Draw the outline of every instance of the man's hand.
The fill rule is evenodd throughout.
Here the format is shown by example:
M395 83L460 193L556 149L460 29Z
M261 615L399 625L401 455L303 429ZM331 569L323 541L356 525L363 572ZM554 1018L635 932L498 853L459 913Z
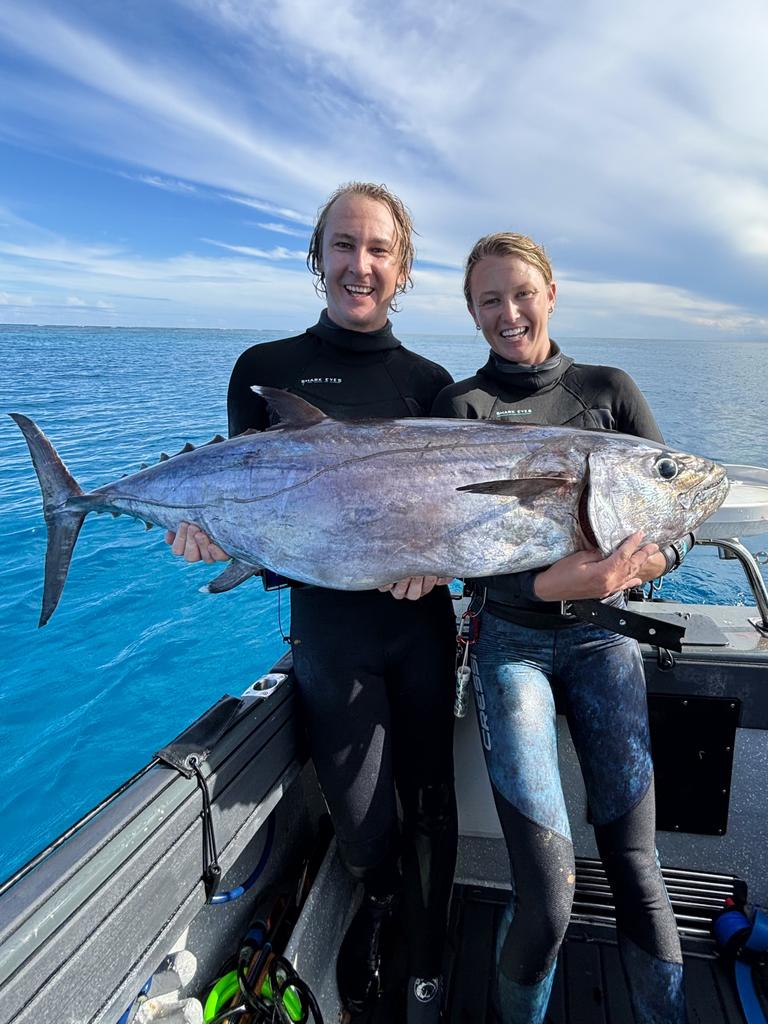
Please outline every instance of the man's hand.
M392 584L388 584L378 588L382 592L390 592L394 598L400 600L404 598L410 600L417 600L432 591L435 586L448 585L453 577L417 576L407 578Z
M177 532L167 531L165 537L165 541L172 546L173 555L183 556L186 561L191 562L203 561L210 563L230 560L230 556L214 543L210 539L196 524L188 523L182 521L179 525Z
M580 551L565 557L537 575L533 583L534 594L543 601L575 600L585 598L604 598L616 592L636 586L658 574L656 568L658 545L652 544L642 545L643 533L638 531L625 540L610 556L605 557L597 550Z

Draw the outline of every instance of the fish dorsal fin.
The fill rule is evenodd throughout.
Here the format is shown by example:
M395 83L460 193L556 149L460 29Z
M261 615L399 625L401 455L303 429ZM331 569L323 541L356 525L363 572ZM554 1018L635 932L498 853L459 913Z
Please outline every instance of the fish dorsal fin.
M251 387L252 391L262 397L276 410L280 417L280 426L305 427L316 424L327 418L322 411L302 398L287 391L269 387L256 385Z
M515 497L522 503L531 501L550 492L575 486L576 481L569 477L528 477L513 479L503 479L474 483L457 488L458 491L499 496Z

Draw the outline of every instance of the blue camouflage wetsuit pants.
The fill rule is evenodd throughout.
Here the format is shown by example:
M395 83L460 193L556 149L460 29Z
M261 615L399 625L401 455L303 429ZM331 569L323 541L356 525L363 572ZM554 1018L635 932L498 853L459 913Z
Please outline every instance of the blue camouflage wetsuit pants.
M620 952L637 1024L685 1024L682 959L678 934L658 863L655 845L655 807L644 672L637 642L589 624L557 629L530 629L484 613L472 658L473 680L487 767L511 862L512 899L502 919L497 940L498 993L503 1024L538 1024L544 1020L560 945L569 922L575 882L574 852L558 768L555 708L552 685L560 687L572 739L579 758L594 823L597 844L615 900Z

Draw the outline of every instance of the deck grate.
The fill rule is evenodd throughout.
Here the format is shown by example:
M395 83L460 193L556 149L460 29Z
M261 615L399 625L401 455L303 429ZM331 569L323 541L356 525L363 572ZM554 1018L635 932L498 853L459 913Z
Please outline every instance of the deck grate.
M621 966L609 900L601 891L601 902L586 902L574 915L559 957L546 1024L630 1024L634 1020ZM456 885L451 914L451 950L447 973L448 1005L447 1024L499 1024L493 1008L494 936L509 894L505 890ZM729 967L716 957L711 939L705 938L698 927L682 930L689 1019L700 1024L745 1024ZM704 876L680 871L675 875L684 893L720 891L721 876ZM598 879L597 862L581 862L589 867L589 878ZM605 920L595 919L595 906L599 904ZM678 922L695 916L686 912L678 915Z
M733 896L738 880L733 876L662 867L662 873L670 900L681 934L709 939L711 921L714 913L722 908L726 898ZM581 923L597 923L615 925L615 912L612 895L600 860L580 858L576 862L576 884L572 920Z

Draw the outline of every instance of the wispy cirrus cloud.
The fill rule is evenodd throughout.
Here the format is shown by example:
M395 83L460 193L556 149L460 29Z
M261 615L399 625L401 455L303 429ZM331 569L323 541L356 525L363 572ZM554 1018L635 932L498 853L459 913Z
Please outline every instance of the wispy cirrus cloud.
M128 175L124 173L123 176L161 190L176 193L188 195L194 195L199 191L197 187L187 182L176 179L169 179L161 177L157 175L145 174Z
M313 224L313 217L305 213L247 196L225 194L221 197L227 200L262 212L279 216L289 221L308 226Z
M135 38L114 32L115 25L94 28L83 13L70 14L69 19L41 4L10 3L0 9L0 40L47 71L35 81L36 89L20 89L13 94L14 106L30 116L30 131L44 119L55 140L72 140L71 125L76 124L76 145L153 168L160 174L190 180L178 163L194 168L197 180L232 186L233 180L244 181L247 169L258 165L269 180L311 183L313 177L295 146L287 146L280 134L252 123L237 84L222 78L212 82L202 73L195 54L177 54L170 62L162 49L147 50ZM171 46L170 36L162 42ZM223 170L230 162L231 172Z
M310 233L308 229L304 230L291 228L283 224L271 222L272 223L257 222L256 226L266 231L296 237L309 238Z
M186 252L163 258L150 258L131 251L89 244L58 236L19 218L14 218L14 228L26 232L23 244L9 243L0 235L0 278L6 286L0 294L0 305L21 322L38 322L48 314L58 323L120 323L128 325L252 326L254 308L260 309L272 326L304 326L315 320L320 306L302 263L290 270L291 258L281 251L260 253L257 261L252 253L210 257Z
M306 258L306 252L302 250L293 251L280 246L267 250L252 247L245 245L236 245L203 237L202 241L220 248L240 254L273 261L282 261L287 260L304 262Z

